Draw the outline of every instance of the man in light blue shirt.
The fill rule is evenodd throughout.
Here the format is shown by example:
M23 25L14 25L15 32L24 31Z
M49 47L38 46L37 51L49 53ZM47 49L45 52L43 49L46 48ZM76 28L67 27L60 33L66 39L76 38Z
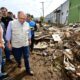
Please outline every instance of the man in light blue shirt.
M27 21L29 24L31 31L31 41L30 50L32 53L33 49L35 40L34 39L34 34L37 29L36 22L32 20L32 19L31 15L27 14Z

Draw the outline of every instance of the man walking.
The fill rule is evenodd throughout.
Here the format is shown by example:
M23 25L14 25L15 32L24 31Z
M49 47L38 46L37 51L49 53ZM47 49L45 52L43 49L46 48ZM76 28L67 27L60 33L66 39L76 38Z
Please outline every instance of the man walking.
M30 54L29 50L29 46L31 42L31 37L29 25L26 21L26 14L24 12L20 11L19 13L18 11L18 19L10 22L8 26L6 36L6 40L8 41L8 45L9 49L12 49L14 57L18 65L18 67L21 67L21 60L22 54L23 54L25 66L26 68L26 73L30 75L33 75L33 73L30 69L29 60L29 52Z

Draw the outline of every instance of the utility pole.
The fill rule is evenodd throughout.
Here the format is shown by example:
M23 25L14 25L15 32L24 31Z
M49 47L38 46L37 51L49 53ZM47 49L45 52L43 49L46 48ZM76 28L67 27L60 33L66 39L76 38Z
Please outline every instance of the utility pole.
M44 16L44 2L40 2L42 3L42 8L43 18Z

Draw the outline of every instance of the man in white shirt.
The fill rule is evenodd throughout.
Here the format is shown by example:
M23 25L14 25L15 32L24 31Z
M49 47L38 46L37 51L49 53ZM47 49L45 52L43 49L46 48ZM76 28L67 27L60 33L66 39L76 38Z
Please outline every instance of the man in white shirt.
M30 75L33 75L33 73L30 69L29 60L29 52L30 54L29 46L31 42L31 36L30 32L31 34L30 30L29 25L26 21L26 14L24 12L20 11L18 13L18 19L10 22L9 23L7 30L6 37L7 42L8 40L8 45L9 49L12 49L14 57L17 63L19 68L21 68L21 58L23 53L26 70L26 73Z

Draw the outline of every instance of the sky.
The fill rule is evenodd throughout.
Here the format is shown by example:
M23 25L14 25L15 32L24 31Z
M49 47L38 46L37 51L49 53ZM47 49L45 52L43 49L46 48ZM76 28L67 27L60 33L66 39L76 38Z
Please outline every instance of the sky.
M40 2L44 2L44 16L46 16L47 15L58 7L67 0L0 0L0 7L4 7L3 6L7 8L9 12L10 11L11 11L15 14L17 14L18 11L24 11L26 13L30 13L30 14L35 16L33 17L39 17L43 15L42 10L42 3Z

